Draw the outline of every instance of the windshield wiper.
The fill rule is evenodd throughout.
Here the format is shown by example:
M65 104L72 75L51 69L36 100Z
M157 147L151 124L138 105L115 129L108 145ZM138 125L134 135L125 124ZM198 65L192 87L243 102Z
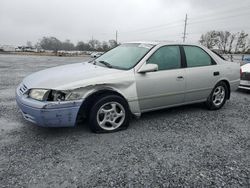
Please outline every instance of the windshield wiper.
M113 66L107 62L105 61L96 61L99 63L103 64L107 67L109 68L113 68Z

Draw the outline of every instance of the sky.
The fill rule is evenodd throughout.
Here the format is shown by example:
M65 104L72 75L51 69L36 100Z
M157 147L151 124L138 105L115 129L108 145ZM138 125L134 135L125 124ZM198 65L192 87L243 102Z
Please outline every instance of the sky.
M250 27L249 23L250 17L250 0L180 0L176 1L172 0L0 0L0 44L13 45L25 45L28 40L34 44L44 36L53 36L62 41L69 39L75 44L79 41L88 41L93 38L102 41L111 39L115 39L115 33L118 32L118 42L137 41L145 40L150 41L182 41L184 26L185 15L187 14L187 42L198 42L201 34L211 30L227 30L233 32L237 32L243 30L250 34Z

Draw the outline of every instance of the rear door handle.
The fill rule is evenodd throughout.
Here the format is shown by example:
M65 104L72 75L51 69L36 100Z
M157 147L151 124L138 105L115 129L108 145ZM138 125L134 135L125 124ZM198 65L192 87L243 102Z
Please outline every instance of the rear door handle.
M216 76L220 75L219 71L217 71L212 74L215 76Z
M175 79L178 81L184 80L184 77L183 76L179 76Z

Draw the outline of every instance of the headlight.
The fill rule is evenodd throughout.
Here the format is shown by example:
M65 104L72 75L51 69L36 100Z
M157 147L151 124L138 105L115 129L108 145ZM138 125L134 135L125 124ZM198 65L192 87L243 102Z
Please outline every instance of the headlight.
M48 100L53 101L64 101L77 100L81 98L81 95L79 93L75 92L64 91L60 91L52 90L50 95L49 96Z
M52 90L49 96L48 100L51 101L65 101L66 95L66 93L65 92Z
M29 92L29 97L33 99L35 99L41 101L65 101L76 100L81 99L81 94L76 92L64 91L53 90L41 89L31 89Z
M81 94L76 92L71 92L66 95L66 100L76 100L81 99Z
M46 100L46 96L48 95L49 91L50 90L42 89L31 89L29 92L29 97L33 99L39 100L41 101Z

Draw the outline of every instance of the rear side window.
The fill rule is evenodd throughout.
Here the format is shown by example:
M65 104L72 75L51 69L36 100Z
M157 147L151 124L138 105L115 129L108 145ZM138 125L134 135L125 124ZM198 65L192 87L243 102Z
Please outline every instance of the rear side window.
M147 64L157 64L158 66L158 70L166 70L180 68L181 66L181 58L180 53L179 46L165 46L160 48L147 60Z
M187 67L192 67L207 66L212 64L212 60L210 56L202 49L198 47L194 46L184 46L185 56L186 54Z

